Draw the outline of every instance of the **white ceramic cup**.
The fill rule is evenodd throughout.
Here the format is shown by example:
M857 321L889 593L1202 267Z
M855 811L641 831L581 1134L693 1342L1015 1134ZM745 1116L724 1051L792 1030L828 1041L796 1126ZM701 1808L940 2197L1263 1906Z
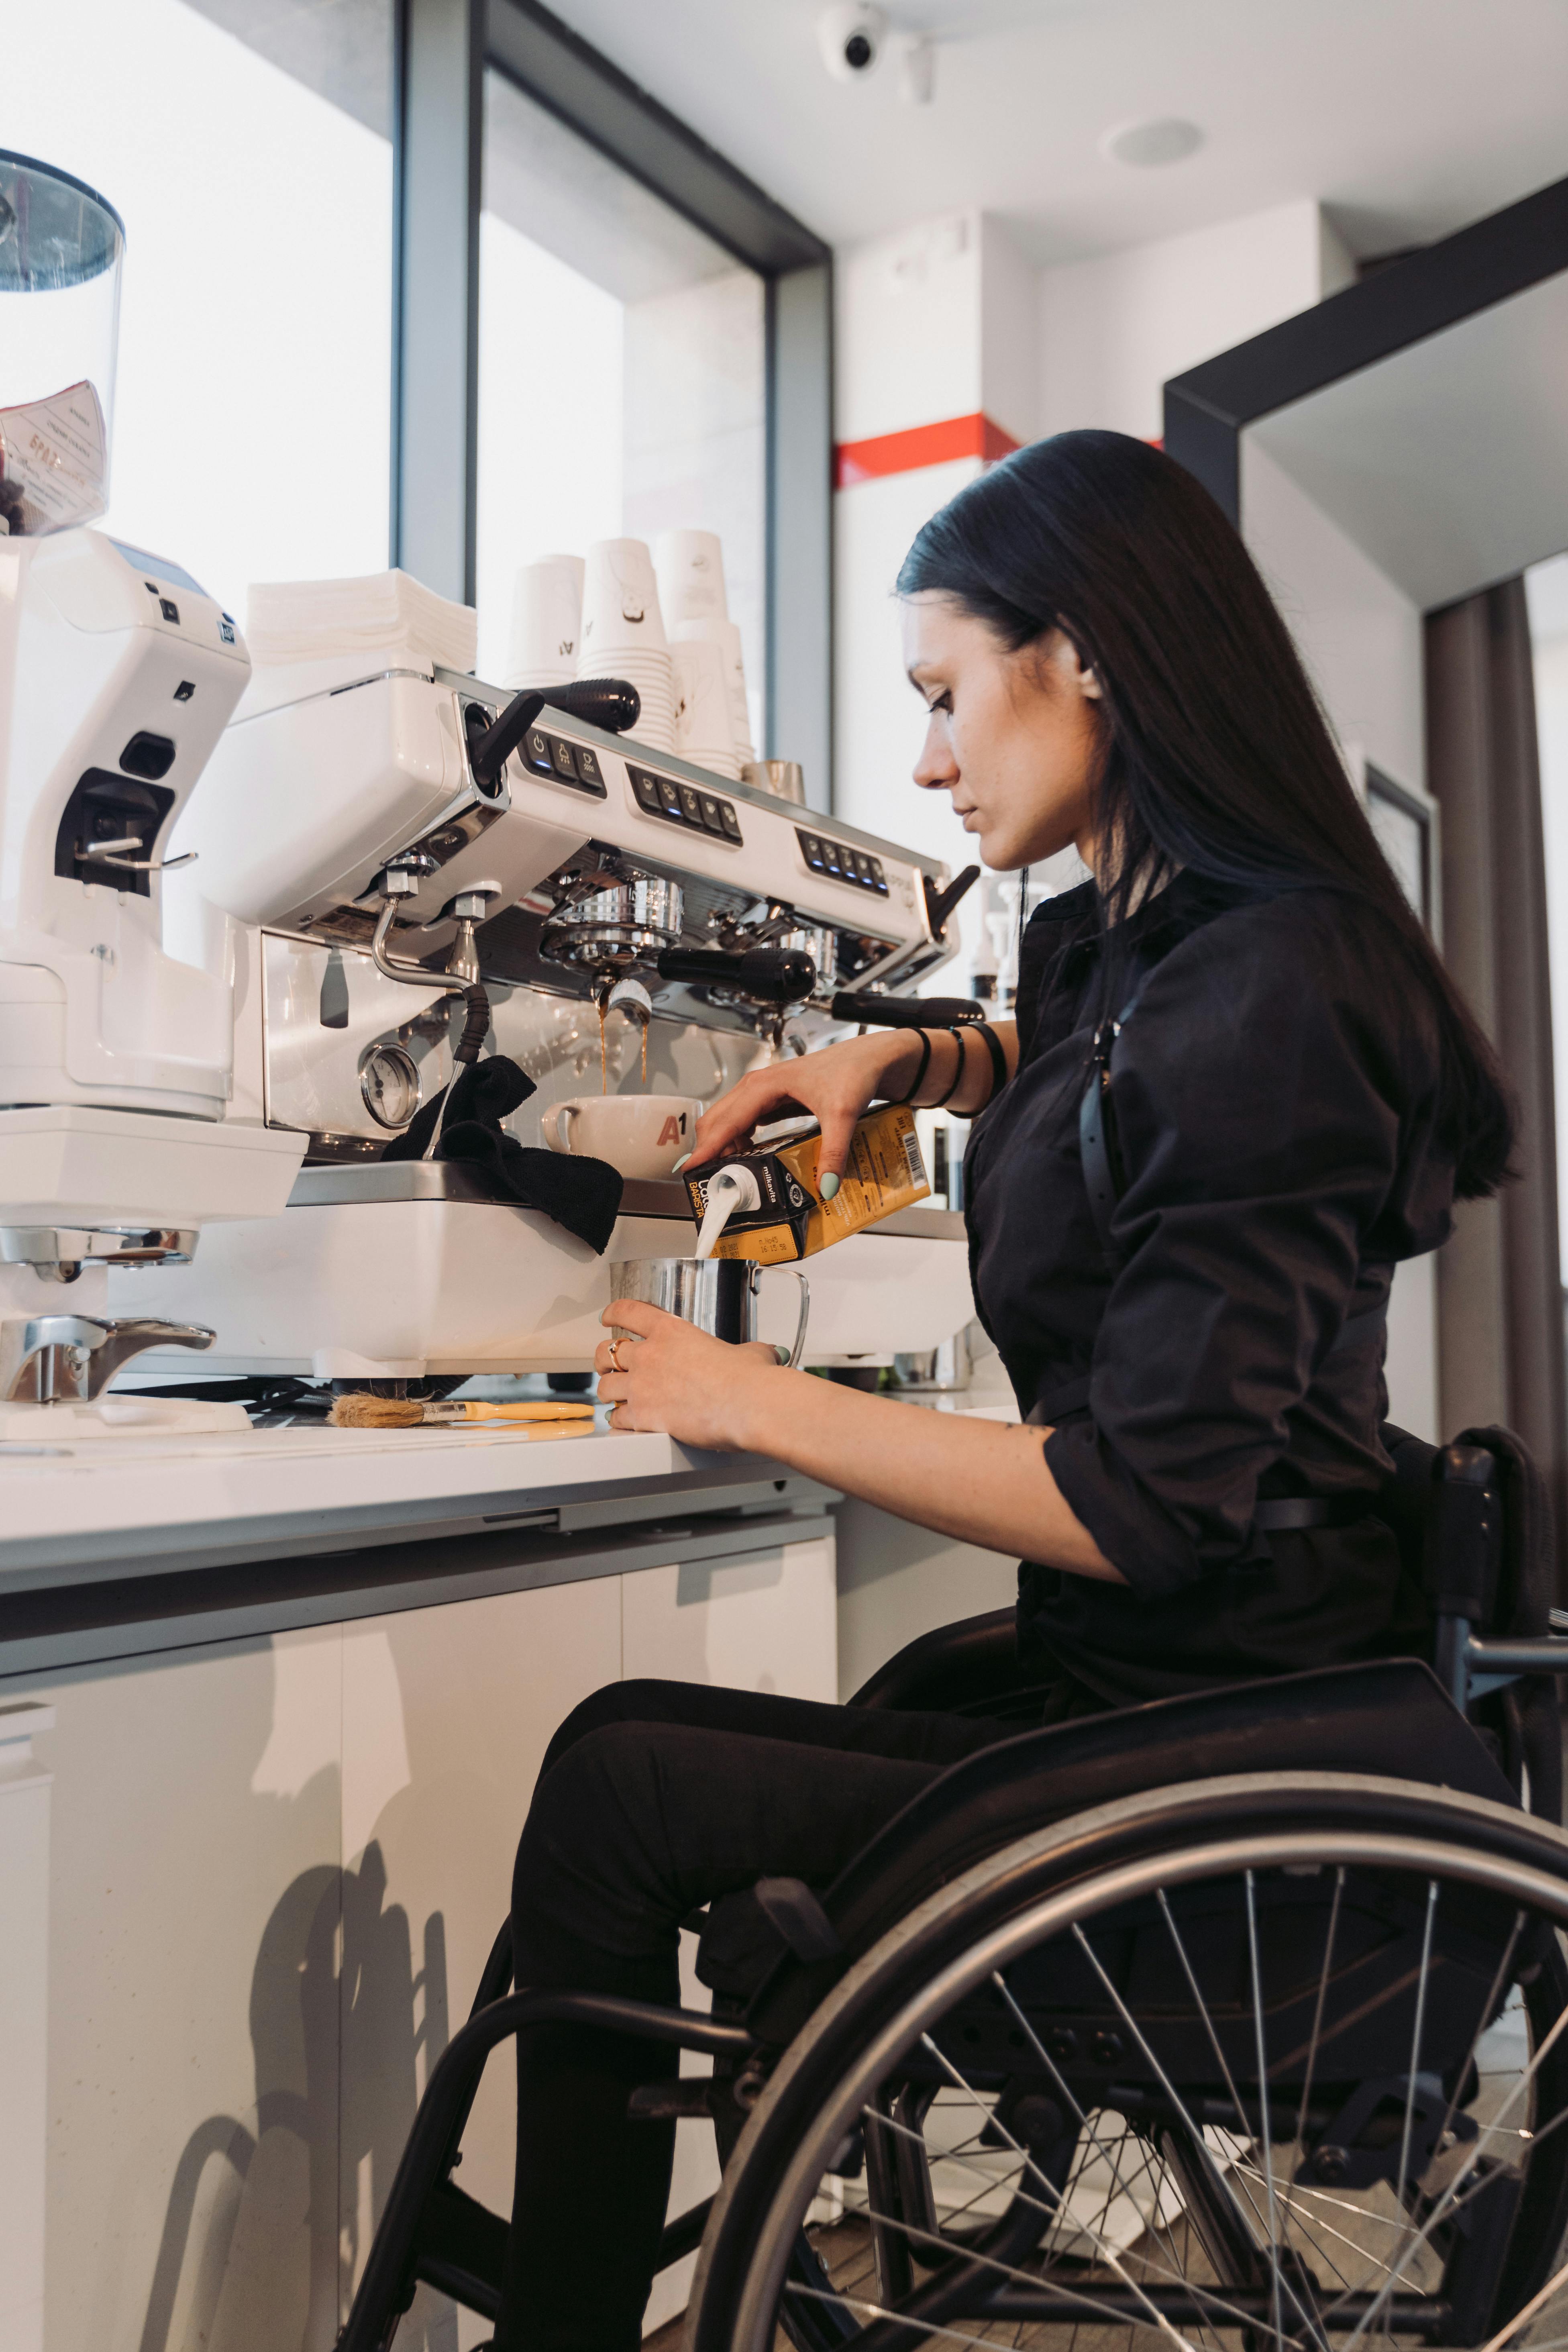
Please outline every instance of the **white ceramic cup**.
M661 601L667 625L691 619L727 618L728 611L721 544L717 533L696 530L674 530L662 532L656 542L655 562Z
M699 1098L662 1095L594 1096L567 1099L552 1107L541 1120L545 1143L555 1151L605 1160L626 1177L643 1180L668 1179L679 1160L689 1154L703 1106Z

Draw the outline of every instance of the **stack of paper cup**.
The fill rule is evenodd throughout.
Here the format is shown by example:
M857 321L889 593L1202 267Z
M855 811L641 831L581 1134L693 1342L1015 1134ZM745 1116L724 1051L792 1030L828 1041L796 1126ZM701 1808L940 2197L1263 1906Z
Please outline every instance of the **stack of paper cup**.
M700 636L679 641L671 649L676 691L674 749L686 760L730 781L739 781L741 764L734 743L726 665L721 646L710 637Z
M706 639L718 645L724 667L731 716L732 744L737 758L743 765L756 757L750 735L751 725L740 628L737 623L725 619L687 619L672 624L670 633L673 646Z
M550 556L521 569L515 579L507 671L500 683L510 688L541 688L568 682L577 676L581 633L583 561L564 556Z
M674 698L670 654L665 632L652 558L647 543L631 538L596 541L587 551L583 588L582 638L575 668L579 677L625 678L637 688L643 706L634 738L654 749L674 750Z
M655 559L660 598L667 624L673 633L679 624L691 620L727 619L728 612L721 539L717 534L704 530L682 530L663 531L657 541Z

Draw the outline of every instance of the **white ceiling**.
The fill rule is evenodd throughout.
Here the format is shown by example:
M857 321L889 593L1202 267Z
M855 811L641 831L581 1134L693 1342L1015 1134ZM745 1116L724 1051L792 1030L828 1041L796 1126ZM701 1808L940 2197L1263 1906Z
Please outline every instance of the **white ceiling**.
M894 27L938 36L935 101L922 108L903 102L891 60L865 83L839 84L826 74L816 42L816 0L551 0L558 15L834 245L956 210L981 207L1004 216L1038 262L1069 258L1171 234L1310 194L1324 200L1354 251L1364 256L1433 239L1568 173L1568 0L887 0ZM1199 153L1170 168L1134 170L1102 159L1097 142L1114 125L1150 116L1187 116L1205 132Z

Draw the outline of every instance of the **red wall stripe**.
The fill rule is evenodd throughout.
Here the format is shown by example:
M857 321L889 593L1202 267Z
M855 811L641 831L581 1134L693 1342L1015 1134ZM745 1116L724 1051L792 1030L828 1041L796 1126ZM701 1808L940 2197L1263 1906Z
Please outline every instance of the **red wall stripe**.
M867 480L881 478L964 457L977 457L992 463L1014 452L1021 444L984 414L978 413L854 442L837 445L835 455L835 487L841 489Z

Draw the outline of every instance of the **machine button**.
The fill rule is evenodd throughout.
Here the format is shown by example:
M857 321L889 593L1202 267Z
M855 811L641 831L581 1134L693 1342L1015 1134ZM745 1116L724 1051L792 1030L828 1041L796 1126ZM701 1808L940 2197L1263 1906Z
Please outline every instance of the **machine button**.
M701 798L701 813L704 824L709 832L722 835L725 830L722 820L721 804L715 797L704 794Z
M585 782L595 785L602 785L604 781L596 752L586 745L574 746L578 776Z
M628 767L628 776L637 801L643 809L657 815L663 814L663 805L658 780L645 771Z
M825 838L821 844L824 871L832 878L846 879L840 860L841 854L837 845Z
M681 822L683 814L679 787L671 779L660 777L658 781L664 814L678 822Z
M879 861L873 858L870 862L873 869L874 887L879 895L889 896L889 887L883 869Z
M870 859L864 854L858 851L854 853L857 881L864 887L875 889L875 878Z
M806 865L814 871L820 873L826 871L820 840L813 834L797 829L797 836Z
M732 804L721 802L719 805L723 834L731 840L740 844L742 840L742 835L737 814Z
M168 738L145 730L139 730L128 742L120 755L120 766L125 773L153 782L161 780L173 765L176 753L175 744Z
M168 623L178 626L180 621L180 615L178 606L172 599L159 595L159 607L162 617Z
M175 688L174 698L177 702L185 703L193 698L195 689L195 681L184 680Z
M572 746L560 739L549 738L550 749L555 772L562 778L574 783L578 781L578 772Z
M702 797L693 786L683 784L678 786L681 814L687 824L700 830L705 829L702 812Z

